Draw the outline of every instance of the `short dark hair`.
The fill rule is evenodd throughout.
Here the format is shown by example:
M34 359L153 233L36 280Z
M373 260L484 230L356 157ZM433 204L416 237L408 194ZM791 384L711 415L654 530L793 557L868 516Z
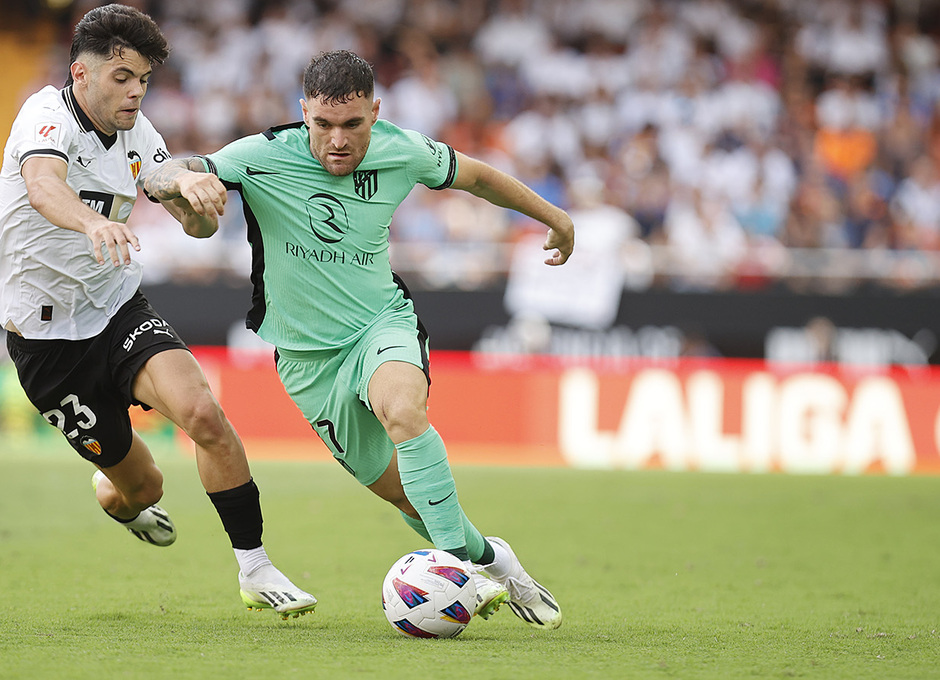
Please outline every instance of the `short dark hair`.
M306 99L321 99L327 103L345 103L356 96L371 97L374 91L374 74L371 65L355 53L344 50L327 51L314 56L305 69L303 76L303 91Z
M121 56L124 49L132 49L152 63L163 64L169 53L168 43L155 21L149 16L134 8L118 4L110 4L88 11L75 27L70 53L70 65L76 61L81 54L87 53L108 58L115 54ZM65 85L72 84L71 72Z

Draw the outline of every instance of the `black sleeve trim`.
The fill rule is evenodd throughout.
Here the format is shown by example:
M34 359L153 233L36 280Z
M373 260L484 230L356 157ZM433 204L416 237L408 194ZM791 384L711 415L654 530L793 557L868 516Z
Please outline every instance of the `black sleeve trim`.
M202 160L207 164L210 173L219 176L218 168L212 160L206 156L197 154L193 156ZM219 178L223 185L228 190L241 190L241 183L229 181Z
M457 169L456 155L454 150L450 145L446 145L449 155L449 164L448 173L443 183L432 188L432 190L441 190L449 188L455 180Z
M25 152L20 158L20 165L22 166L23 162L29 157L34 155L51 156L59 157L68 163L69 157L63 152L56 149L36 149Z
M197 154L192 157L201 159L208 165L210 173L218 176L217 168L211 159L202 155ZM221 180L226 189L231 190L236 189L234 190L240 189L241 184L228 182L224 180ZM153 197L144 188L143 192L146 198L153 203L160 203L161 201Z
M306 124L302 121L274 126L266 130L262 133L264 137L270 141L275 139L275 134L280 131L295 128L300 128Z
M197 154L193 157L203 160L206 164L208 168L210 173L218 176L218 171L217 167L211 159L203 155Z

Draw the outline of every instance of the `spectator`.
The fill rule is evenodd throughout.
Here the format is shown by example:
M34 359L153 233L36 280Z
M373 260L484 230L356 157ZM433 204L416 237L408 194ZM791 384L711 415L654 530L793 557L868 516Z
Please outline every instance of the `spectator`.
M905 235L903 240L906 246L923 250L940 250L940 175L934 162L929 156L923 155L914 162L909 176L901 182L891 204L891 214L899 230Z
M734 285L736 273L746 254L746 237L744 231L729 209L726 200L717 196L707 196L701 189L687 188L675 192L667 211L664 225L667 242L673 249L675 273L673 277L674 285L681 290L691 290L728 289Z

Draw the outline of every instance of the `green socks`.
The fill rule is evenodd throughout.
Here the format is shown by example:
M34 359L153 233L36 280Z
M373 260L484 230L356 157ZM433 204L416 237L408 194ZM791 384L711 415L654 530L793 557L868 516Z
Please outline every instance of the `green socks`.
M485 553L488 546L480 533L465 516L458 502L455 483L447 459L444 441L431 425L423 434L397 445L399 473L406 496L420 515L421 521L403 515L405 521L420 535L429 540L438 548L452 553L460 559L476 561Z
M467 559L476 564L487 565L494 561L495 554L491 545L473 525L461 509L461 515L466 542L467 558L456 555L461 559ZM415 519L401 512L403 519L413 530L429 542L433 543L424 522L419 519Z

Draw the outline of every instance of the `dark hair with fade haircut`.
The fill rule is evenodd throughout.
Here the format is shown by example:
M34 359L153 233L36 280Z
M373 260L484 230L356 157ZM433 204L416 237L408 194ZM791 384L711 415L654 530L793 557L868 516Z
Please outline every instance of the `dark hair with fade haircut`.
M374 73L370 64L355 53L343 49L327 52L322 52L313 58L304 70L303 79L303 91L306 99L320 99L329 104L343 104L357 96L372 97L374 90Z
M132 7L118 4L110 4L88 11L75 27L70 53L70 66L83 52L108 58L115 54L122 57L124 49L132 49L152 63L163 64L169 53L168 43L155 21L149 16ZM70 72L66 84L70 85L73 81Z

